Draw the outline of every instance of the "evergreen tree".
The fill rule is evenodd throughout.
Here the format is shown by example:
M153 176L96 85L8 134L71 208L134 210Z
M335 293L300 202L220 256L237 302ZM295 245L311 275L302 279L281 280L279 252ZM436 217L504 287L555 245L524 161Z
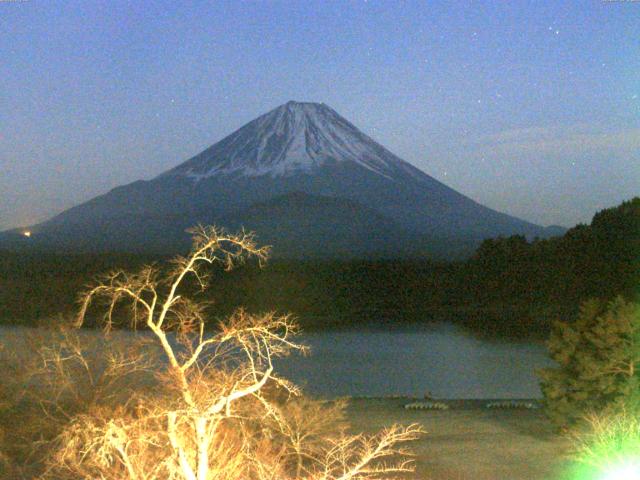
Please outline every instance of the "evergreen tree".
M553 421L560 426L569 426L588 413L621 408L636 410L640 405L640 305L625 301L622 297L617 297L607 304L597 300L586 301L581 306L579 316L575 322L556 322L548 343L549 352L553 360L557 363L556 367L543 369L538 372L548 414Z

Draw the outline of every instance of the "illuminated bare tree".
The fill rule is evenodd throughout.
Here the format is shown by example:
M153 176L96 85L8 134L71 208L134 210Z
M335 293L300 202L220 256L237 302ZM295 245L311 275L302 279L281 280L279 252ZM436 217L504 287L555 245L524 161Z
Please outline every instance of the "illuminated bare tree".
M128 306L132 328L148 328L163 354L159 357L136 354L110 354L108 366L98 369L108 379L122 378L134 372L148 372L147 378L136 377L136 387L114 389L107 379L110 402L97 402L87 411L73 417L62 433L48 461L47 475L52 478L84 478L153 480L270 479L303 478L314 480L374 479L412 470L412 464L397 444L417 438L421 430L415 425L404 428L395 426L372 437L346 435L342 429L333 427L340 416L343 405L326 406L301 399L297 387L274 373L274 359L305 348L293 340L298 328L290 317L272 314L253 315L239 309L213 331L205 329L205 304L189 298L185 279L193 279L202 290L212 282L204 266L220 263L227 271L252 256L261 263L266 260L268 249L257 247L251 234L230 235L213 227L198 227L193 230L194 244L189 256L176 258L169 273L156 266L145 266L136 273L113 271L83 295L76 326L82 325L93 301L102 301L105 306L104 324L107 332L111 331L121 306ZM85 355L77 348L71 348L71 355L66 352L51 354L47 364L57 371L64 371L71 358L84 369ZM85 369L91 376L92 368L87 364Z

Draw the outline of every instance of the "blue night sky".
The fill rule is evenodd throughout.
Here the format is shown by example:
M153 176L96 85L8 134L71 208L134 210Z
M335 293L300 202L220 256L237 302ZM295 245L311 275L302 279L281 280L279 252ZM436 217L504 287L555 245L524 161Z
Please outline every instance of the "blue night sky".
M595 211L640 194L640 1L533 1L441 2L341 1L237 2L0 0L0 229L33 223L121 184L152 177L194 155L257 116L289 100L325 102L393 152L438 179L487 206L545 225L588 222Z

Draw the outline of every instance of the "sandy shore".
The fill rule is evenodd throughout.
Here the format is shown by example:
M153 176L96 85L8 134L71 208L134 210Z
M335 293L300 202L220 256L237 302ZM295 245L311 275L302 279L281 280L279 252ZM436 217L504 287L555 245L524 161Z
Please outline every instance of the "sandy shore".
M416 422L422 424L428 434L410 446L417 455L416 479L452 480L562 480L568 445L567 441L554 433L553 428L540 410L509 410L480 408L482 402L462 408L454 408L443 411L407 410L402 407L409 401L401 399L350 399L348 411L353 430L371 433L393 423L406 424Z

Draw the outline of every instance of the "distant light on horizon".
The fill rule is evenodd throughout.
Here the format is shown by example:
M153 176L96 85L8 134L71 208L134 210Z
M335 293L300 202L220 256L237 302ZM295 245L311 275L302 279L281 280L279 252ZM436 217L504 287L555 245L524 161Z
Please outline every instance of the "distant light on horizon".
M30 237L32 236L32 232L28 230L27 230L23 232L23 235L26 237Z

